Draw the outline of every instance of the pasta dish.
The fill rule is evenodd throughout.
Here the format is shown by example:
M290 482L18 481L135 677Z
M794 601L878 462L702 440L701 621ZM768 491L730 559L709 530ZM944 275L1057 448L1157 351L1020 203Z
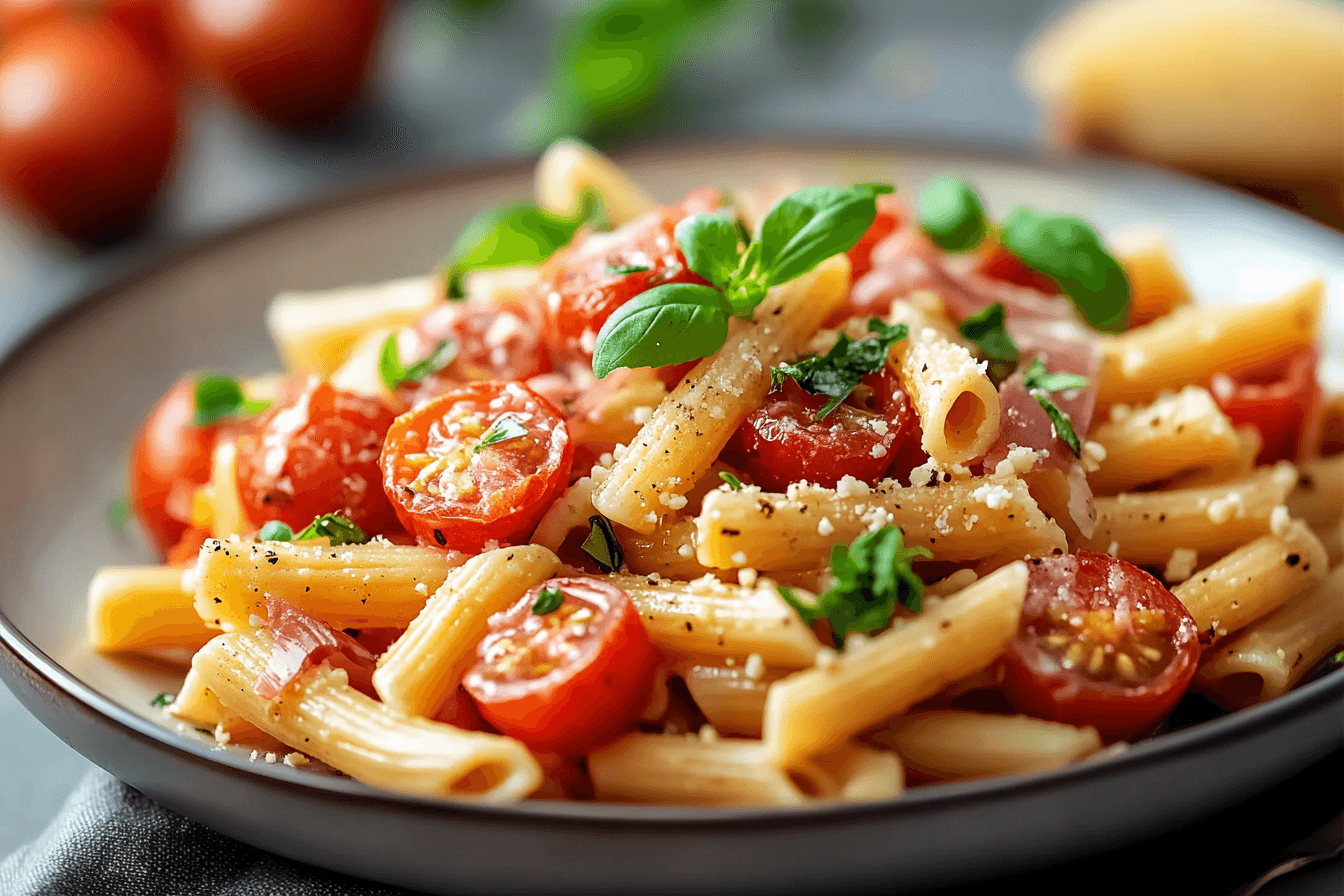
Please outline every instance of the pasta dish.
M171 388L147 418L133 450L130 503L162 564L102 568L89 587L89 638L98 651L126 653L192 652L179 692L155 700L170 717L260 761L321 765L387 791L497 802L550 799L765 806L897 797L908 785L1050 770L1164 731L1178 702L1196 692L1229 712L1274 698L1340 662L1344 631L1344 398L1317 382L1324 286L1314 281L1256 305L1196 305L1161 239L1106 239L1069 212L1020 207L995 220L971 183L941 177L910 196L888 184L709 186L662 205L591 147L561 140L540 159L534 204L487 210L471 220L437 272L381 284L276 296L266 319L286 370L255 379L193 372Z

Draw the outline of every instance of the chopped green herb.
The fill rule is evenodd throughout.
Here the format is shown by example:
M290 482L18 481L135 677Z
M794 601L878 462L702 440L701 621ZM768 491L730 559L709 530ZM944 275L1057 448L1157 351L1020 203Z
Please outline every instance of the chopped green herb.
M1005 316L1003 303L994 303L964 320L958 328L961 335L976 345L987 362L991 380L997 385L1011 375L1019 360L1019 351L1004 326Z
M258 530L257 537L259 541L270 541L289 542L295 540L295 535L290 526L281 521L273 520L267 522Z
M482 435L481 440L473 449L473 453L480 453L490 447L526 436L528 431L524 425L510 415L505 414L495 420L489 429Z
M720 471L718 476L735 491L741 491L743 485L739 477L732 473L727 471Z
M990 227L982 200L973 187L965 181L945 176L929 183L919 196L917 207L920 227L936 245L947 251L962 252L976 248L984 239Z
M121 495L109 501L106 509L109 528L113 534L119 537L124 535L132 513L129 496Z
M379 360L379 371L382 381L390 391L394 391L403 384L417 385L430 375L443 369L456 357L457 347L455 342L449 339L441 340L428 356L408 367L404 366L400 360L396 333L386 338L381 350Z
M605 274L609 276L623 276L650 271L650 267L646 265L608 265L605 269Z
M877 334L873 339L853 340L843 332L825 356L810 355L793 364L781 364L770 371L772 389L781 386L786 377L792 377L805 391L829 397L829 401L818 411L816 420L820 421L840 405L859 383L864 375L880 371L886 362L891 346L909 335L906 324L888 325L877 318L871 318L868 323L869 332Z
M150 702L151 706L157 708L168 708L174 701L176 696L163 692L159 692Z
M546 586L541 589L531 611L536 615L547 615L559 609L563 602L563 593L557 586Z
M594 515L589 518L590 532L582 546L583 551L592 558L602 572L609 573L619 570L624 562L623 551L610 521L600 515Z
M356 523L339 514L331 513L318 516L306 527L294 536L294 541L328 538L331 545L361 544L368 541L369 537Z
M794 590L785 586L777 586L780 596L809 624L821 617L829 622L833 644L839 651L844 649L846 636L851 632L869 633L887 626L898 604L914 612L922 610L923 584L910 565L915 558L930 558L930 552L924 547L904 547L902 531L897 527L889 525L860 536L850 545L835 544L829 562L836 583L817 597L815 603L809 604L802 601Z
M237 381L230 377L221 375L204 376L195 384L195 415L194 422L196 426L205 426L230 418L251 416L262 412L271 406L271 401L248 398Z
M1081 456L1081 442L1073 427L1071 419L1050 399L1048 392L1085 388L1089 381L1084 377L1073 374L1048 372L1038 357L1029 367L1024 375L1023 381L1033 398L1037 401L1053 423L1057 435L1071 450L1077 456Z

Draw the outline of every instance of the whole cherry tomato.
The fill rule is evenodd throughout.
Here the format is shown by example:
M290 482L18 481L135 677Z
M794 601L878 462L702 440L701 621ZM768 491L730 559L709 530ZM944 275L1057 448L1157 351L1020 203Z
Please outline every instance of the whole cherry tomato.
M194 377L187 377L176 383L154 407L140 430L133 447L130 490L131 505L150 538L160 552L166 554L182 540L190 524L193 493L210 478L212 454L220 426L195 427Z
M381 487L379 457L385 435L395 415L378 400L335 389L331 384L313 379L292 401L275 406L260 420L257 430L238 439L237 468L239 492L250 520L258 525L270 520L280 520L296 530L306 527L316 516L338 512L372 535L396 530L396 516Z
M8 37L0 48L0 183L12 202L45 226L77 239L100 239L129 230L146 214L164 179L178 138L178 115L170 77L144 53L132 37L105 17L69 15L42 19Z
M1003 659L1005 693L1018 709L1052 720L1096 728L1107 741L1138 735L1165 717L1184 694L1196 670L1200 654L1196 622L1180 601L1154 577L1125 562L1103 554L1082 553L1032 560L1019 631Z
M502 733L521 740L535 751L577 756L619 735L638 717L649 695L659 658L628 595L608 582L591 577L555 578L532 588L510 608L489 618L489 631L477 647L478 660L463 681L485 720ZM562 600L557 608L541 615L534 610L544 589L558 589Z
M1262 447L1255 461L1258 465L1297 458L1305 424L1320 396L1316 373L1317 353L1313 347L1305 347L1265 369L1236 375L1217 374L1211 379L1210 390L1216 402L1234 425L1250 424L1261 433Z
M546 303L552 352L557 359L579 358L590 362L598 333L608 318L626 302L650 288L669 283L703 284L707 282L689 270L674 235L676 225L686 217L715 209L719 192L703 189L691 193L681 204L655 209L611 232L581 232L570 246L559 251L545 263L537 293Z
M252 112L281 126L306 125L328 120L351 105L367 79L372 52L386 10L387 0L341 0L325 3L308 0L185 0L176 4L178 29L185 52L210 78Z
M771 490L785 490L790 483L803 480L832 488L847 474L872 485L889 474L903 475L926 459L920 447L922 436L912 405L892 373L885 372L866 376L863 383L869 407L861 407L855 395L818 422L816 416L829 399L803 391L791 378L781 388L770 393L762 407L749 414L735 435L730 450L749 472L754 483Z
M381 457L384 488L403 524L421 543L465 551L479 551L487 541L514 542L528 537L547 508L567 485L574 448L561 413L548 401L521 383L485 382L459 387L398 417L387 434Z

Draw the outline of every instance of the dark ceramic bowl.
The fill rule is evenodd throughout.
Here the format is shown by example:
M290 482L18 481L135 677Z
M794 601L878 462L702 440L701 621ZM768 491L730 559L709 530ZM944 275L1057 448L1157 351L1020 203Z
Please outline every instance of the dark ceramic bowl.
M7 463L0 467L0 509L11 523L0 545L0 675L39 719L84 755L159 802L232 837L314 865L434 892L767 892L867 886L904 889L1007 873L1125 845L1209 815L1304 768L1344 743L1344 671L1277 700L1052 773L924 788L883 803L758 810L541 803L489 808L382 793L348 780L259 762L167 724L149 700L181 682L179 668L98 656L85 645L84 604L87 582L101 564L147 561L144 548L112 533L106 521L107 502L123 493L127 448L143 415L182 371L206 367L254 374L279 366L263 330L263 309L274 292L370 282L430 270L470 213L529 193L529 171L519 164L424 180L285 215L212 240L92 297L38 332L7 359L0 374L0 427ZM1266 299L1313 275L1326 275L1335 296L1344 295L1344 237L1255 200L1175 176L1113 164L1025 162L968 153L771 144L642 152L624 160L635 177L667 199L701 183L741 183L790 170L810 179L891 180L911 191L930 176L950 170L974 179L999 213L1017 202L1084 213L1107 232L1144 224L1166 231L1198 295L1209 301ZM1329 305L1328 379L1344 383L1344 302Z

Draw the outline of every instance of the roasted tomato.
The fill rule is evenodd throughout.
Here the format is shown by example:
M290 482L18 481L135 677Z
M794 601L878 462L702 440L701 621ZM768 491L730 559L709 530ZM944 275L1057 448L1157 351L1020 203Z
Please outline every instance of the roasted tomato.
M423 543L465 551L479 551L487 541L512 542L527 538L549 505L566 486L574 449L561 413L549 402L522 384L489 382L461 386L397 418L388 433L381 457L384 488L404 526Z
M544 299L548 317L548 337L557 359L578 358L591 361L597 333L612 314L633 297L659 284L707 282L686 268L685 258L676 244L674 228L685 217L714 210L718 191L699 190L689 195L680 205L658 208L613 231L581 233L569 247L556 253L543 267L538 295Z
M257 526L269 520L280 520L298 531L322 514L340 513L373 535L396 530L396 515L380 485L379 457L385 435L395 414L376 399L338 390L330 384L314 379L291 401L275 406L260 421L258 430L238 438L237 464L239 493L249 517Z
M1196 624L1190 613L1158 580L1130 564L1103 554L1079 553L1031 561L1028 589L1018 632L1002 661L1005 693L1018 709L1047 719L1096 728L1107 741L1138 735L1164 718L1182 697L1196 669L1200 653Z
M888 236L895 232L900 223L897 203L891 196L885 195L877 198L878 213L870 227L855 245L846 252L851 264L851 280L856 281L872 268L872 253L875 246Z
M1255 462L1262 464L1295 459L1299 450L1303 429L1320 397L1316 374L1317 356L1315 348L1305 347L1266 369L1232 376L1217 373L1211 380L1210 389L1218 405L1235 425L1251 424L1261 433L1263 444Z
M629 597L615 586L593 577L557 578L534 587L509 609L490 618L488 634L477 647L478 660L465 677L464 686L475 700L483 717L500 732L521 740L535 751L578 755L615 737L634 722L648 699L659 658ZM559 588L564 600L556 610L541 616L533 611L542 588Z
M1049 295L1056 295L1060 293L1059 285L1051 278L1030 268L996 241L988 240L977 250L977 259L974 272L995 279L1034 289Z
M195 427L194 377L187 377L175 384L156 405L141 428L133 447L130 492L131 505L154 544L165 555L181 541L190 524L193 493L210 478L212 454L220 426Z
M524 380L553 371L553 366L542 340L545 323L526 307L507 307L460 302L438 304L413 327L413 344L409 348L410 356L418 359L430 355L442 340L451 339L456 346L456 354L449 365L417 386L404 387L403 394L413 404L435 397L462 383L490 380Z
M763 406L750 414L736 432L729 454L745 466L755 483L772 490L785 490L790 483L803 480L833 488L846 474L873 485L888 474L903 475L926 459L920 447L922 432L908 397L889 370L866 376L858 391L818 423L815 416L829 399L803 391L792 379L786 380L781 389L770 392Z

